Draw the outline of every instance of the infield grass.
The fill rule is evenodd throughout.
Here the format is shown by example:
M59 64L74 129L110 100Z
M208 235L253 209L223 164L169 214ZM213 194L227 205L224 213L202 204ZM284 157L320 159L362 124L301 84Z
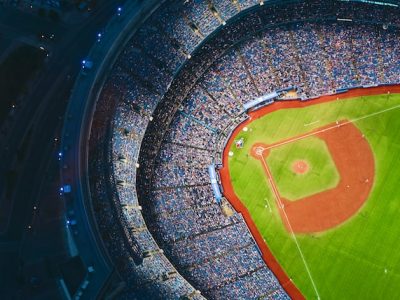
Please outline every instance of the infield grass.
M270 249L283 268L307 299L316 299L316 294L291 234L286 231L280 217L274 196L262 167L260 161L248 155L252 145L257 142L272 144L310 131L339 120L347 119L352 120L365 136L373 150L375 161L375 180L369 198L359 212L342 225L323 233L298 235L296 237L321 299L400 299L400 174L400 94L370 96L324 103L301 108L278 110L254 121L247 126L249 130L240 132L238 138L243 137L245 142L243 149L238 149L233 145L230 150L234 152L233 157L229 158L229 168L235 193L249 210L255 223Z
M266 161L270 168L276 185L281 196L288 200L296 200L333 188L338 184L340 177L326 143L320 138L311 136L301 140L271 149ZM298 174L293 171L293 165L296 160L304 160L308 164L309 170L304 174Z

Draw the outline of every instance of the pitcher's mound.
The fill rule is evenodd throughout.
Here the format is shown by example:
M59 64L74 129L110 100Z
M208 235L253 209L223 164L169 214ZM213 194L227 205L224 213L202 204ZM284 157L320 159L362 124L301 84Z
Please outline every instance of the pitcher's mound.
M304 160L296 160L292 165L292 171L296 174L302 174L300 175L306 174L309 170L309 164Z

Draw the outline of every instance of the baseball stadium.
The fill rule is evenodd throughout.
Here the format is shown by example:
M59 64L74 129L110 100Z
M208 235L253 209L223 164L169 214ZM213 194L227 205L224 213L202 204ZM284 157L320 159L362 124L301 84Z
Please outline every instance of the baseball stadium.
M348 297L397 298L395 278L387 281L391 271L396 269L397 255L387 257L387 249L393 248L396 238L391 232L397 209L389 203L395 198L396 184L391 185L387 180L393 175L397 153L388 154L389 148L397 146L396 129L387 134L385 128L394 126L399 102L398 87L390 88L370 88L366 91L361 90L330 96L307 102L291 101L277 103L251 113L249 119L236 128L224 152L224 167L220 172L226 196L238 211L242 211L267 259L272 256L290 277L282 276L290 283L290 278L306 298L344 299ZM386 286L387 294L370 286ZM379 203L384 202L393 208L391 217L389 207Z
M89 245L102 259L97 263L91 253L82 251L82 263L93 268L83 284L69 290L72 299L400 299L400 217L400 9L398 1L303 0L172 0L155 2L147 8L135 6L135 16L109 21L116 34L92 50L90 71L85 64L71 95L63 128L61 174L69 207L67 217L70 230L89 232L86 241L75 241L78 252ZM92 295L87 290L97 285L102 286Z

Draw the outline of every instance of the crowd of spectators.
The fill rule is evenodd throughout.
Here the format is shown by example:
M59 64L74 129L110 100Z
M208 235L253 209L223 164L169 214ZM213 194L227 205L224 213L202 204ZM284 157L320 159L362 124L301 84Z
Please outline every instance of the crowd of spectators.
M108 250L109 255L113 260L124 279L127 287L119 297L121 299L132 299L132 297L140 297L148 299L170 299L189 296L194 299L203 299L200 293L195 290L175 269L158 246L145 224L137 198L135 189L136 171L136 164L140 140L146 126L147 119L133 110L128 104L122 101L117 106L110 96L120 94L115 89L115 82L109 81L103 90L103 94L98 103L91 134L90 170L97 175L90 178L90 185L93 199L92 203L97 219L97 223L104 243Z
M112 70L108 82L109 90L103 89L99 102L96 123L91 137L92 157L92 173L105 175L92 177L92 194L96 194L98 221L112 256L124 262L118 265L133 285L127 290L127 300L130 289L137 291L137 285L146 286L146 290L159 289L158 297L171 298L184 295L201 298L196 288L207 297L219 299L254 299L258 298L287 299L287 295L262 259L258 249L242 217L228 205L233 214L226 213L214 200L207 168L211 163L218 162L214 151L228 124L244 115L243 104L267 93L291 86L297 87L299 97L304 100L333 92L337 89L366 85L398 83L400 74L400 50L397 28L383 29L382 24L400 25L394 12L388 8L380 8L372 15L367 5L344 3L324 4L318 1L301 1L294 7L264 5L260 10L253 10L235 23L226 24L230 18L249 7L260 4L258 0L190 0L186 1L168 1L146 21L124 48ZM221 32L208 45L204 39L217 29ZM352 18L354 23L337 22L337 16ZM143 258L141 264L131 258L135 255Z
M327 24L319 23L299 24L273 28L233 48L213 66L200 84L220 103L231 104L233 98L242 104L251 101L257 97L281 88L292 87L297 87L300 98L307 99L335 92L337 89L371 85L397 83L398 65L394 62L400 58L400 52L394 41L388 40L395 37L393 32L386 32L374 25L352 25L337 23Z

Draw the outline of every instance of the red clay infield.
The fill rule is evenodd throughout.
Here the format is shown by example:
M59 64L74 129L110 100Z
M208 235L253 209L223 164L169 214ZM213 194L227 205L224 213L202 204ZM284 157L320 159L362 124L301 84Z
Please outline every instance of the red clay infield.
M274 111L285 108L296 108L319 104L340 99L371 95L377 95L387 93L400 93L400 86L390 86L374 87L366 89L362 88L352 90L348 92L336 95L324 96L312 101L301 102L299 101L286 101L277 103L249 113L249 119L239 125L234 131L224 150L223 157L223 167L220 171L220 176L224 191L224 195L230 202L237 212L242 214L246 223L262 253L262 257L267 265L275 275L284 289L292 299L304 299L304 297L279 264L268 247L253 221L249 212L234 192L229 172L228 161L229 157L228 153L235 138L242 129L254 120Z
M331 124L317 129L309 133L285 141L281 141L273 145L267 145L258 143L253 146L251 152L252 156L260 160L272 186L282 219L288 232L301 233L311 233L324 231L332 228L344 222L356 213L367 199L374 180L374 159L371 148L358 129L353 123L346 121L337 124ZM293 142L311 135L318 137L325 141L341 178L339 183L335 188L295 201L290 201L280 196L266 161L267 155L261 149L276 147L282 144ZM300 161L295 165L303 172L307 166L304 161Z

